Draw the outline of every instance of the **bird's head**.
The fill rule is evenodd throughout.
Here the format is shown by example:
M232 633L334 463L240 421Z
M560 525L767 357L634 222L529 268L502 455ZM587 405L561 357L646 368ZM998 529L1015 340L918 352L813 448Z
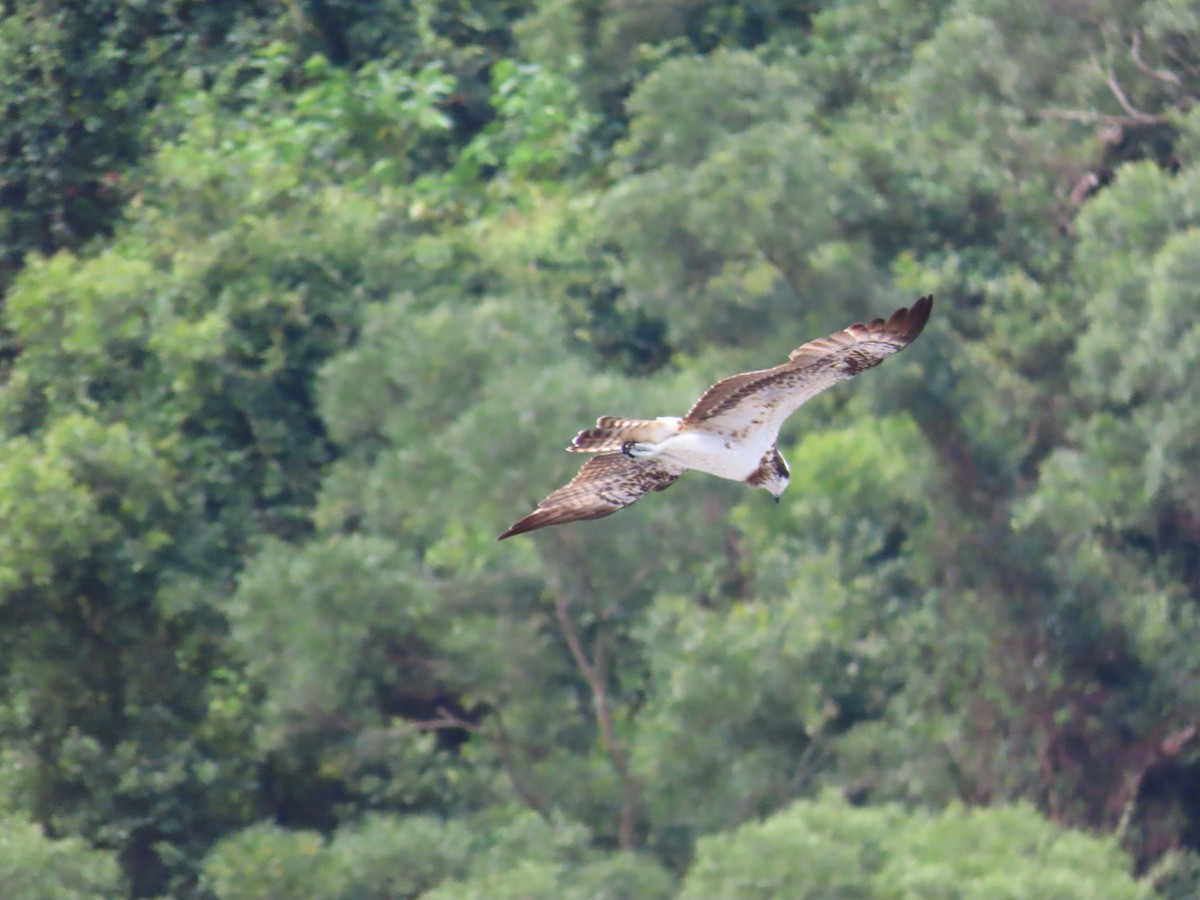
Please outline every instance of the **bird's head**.
M772 448L770 452L764 459L762 464L751 480L754 485L768 491L778 504L790 481L790 471L786 462L777 449Z

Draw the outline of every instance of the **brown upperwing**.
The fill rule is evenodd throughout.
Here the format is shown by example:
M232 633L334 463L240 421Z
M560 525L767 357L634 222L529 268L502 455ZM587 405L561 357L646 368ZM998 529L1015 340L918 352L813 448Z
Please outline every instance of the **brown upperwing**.
M607 452L593 457L583 466L572 481L553 492L540 502L534 512L517 522L498 537L498 541L543 527L580 520L604 517L627 507L651 492L664 490L676 481L686 470L659 460L634 461L620 452Z
M764 416L776 417L780 422L809 398L876 365L908 345L921 333L930 315L933 298L929 295L920 298L912 307L899 309L887 320L879 318L867 323L857 323L829 336L811 341L792 351L787 362L770 369L741 373L718 382L705 392L683 419L683 427L701 423L716 424L709 420L728 415L733 425L761 424ZM740 410L749 400L751 409Z

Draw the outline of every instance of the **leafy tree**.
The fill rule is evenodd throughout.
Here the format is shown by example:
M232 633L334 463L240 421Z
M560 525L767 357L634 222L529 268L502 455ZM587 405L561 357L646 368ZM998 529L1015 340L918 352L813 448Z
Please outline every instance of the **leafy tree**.
M895 830L887 862L875 877L877 897L886 898L1017 898L1026 897L1083 898L1100 896L1133 900L1150 896L1149 886L1133 880L1128 873L1128 862L1111 839L1100 839L1075 831L1063 831L1027 806L964 810L952 807L940 814Z
M830 795L817 802L798 803L760 823L747 823L731 834L707 837L697 842L697 856L683 883L680 900L699 898L766 898L784 895L800 898L838 897L873 898L872 877L886 861L886 836L898 826L896 811L886 808L854 810Z
M416 816L395 817L372 815L350 827L338 829L328 850L338 860L337 865L346 873L344 895L349 900L356 897L416 898L443 881L463 875L467 870L476 837L466 823Z
M1186 735L1187 710L1195 703L1196 667L1184 647L1197 632L1195 557L1186 538L1194 487L1191 434L1197 428L1189 413L1187 370L1195 353L1193 332L1185 312L1195 295L1191 270L1196 243L1195 210L1188 204L1194 173L1190 168L1174 178L1146 164L1124 167L1112 187L1084 208L1075 275L1095 314L1077 344L1074 394L1086 405L1061 448L1054 450L1041 470L1038 484L1022 506L1022 523L1032 532L1049 537L1055 583L1064 598L1060 613L1072 628L1063 638L1077 658L1088 660L1101 672L1100 693L1081 705L1080 716L1111 716L1143 741L1105 754L1124 754L1135 785L1156 777L1185 778L1192 765L1171 748ZM1072 789L1098 806L1116 796L1133 803L1124 785L1113 783L1096 772ZM1119 203L1133 204L1122 229L1114 232L1108 220ZM1151 828L1142 840L1171 840ZM1168 788L1168 806L1180 801Z
M343 873L338 870L332 857L324 849L321 835L311 831L287 830L265 825L244 830L216 845L204 863L203 885L221 900L251 900L285 896L321 898L342 896Z
M7 816L0 820L0 874L6 895L14 900L40 900L52 897L67 900L103 900L118 895L123 886L117 861L111 853L95 849L79 838L49 839L39 826L15 816Z
M290 831L261 823L227 838L213 848L204 864L203 885L220 899L296 896L334 900L369 897L407 898L560 897L582 900L605 898L666 898L673 895L673 879L650 859L629 854L606 855L589 850L585 830L561 820L544 821L535 815L497 810L466 821L444 821L422 816L370 816L352 826L340 828L327 844L314 832Z
M716 831L777 807L782 798L799 794L837 764L841 735L881 717L911 664L903 647L925 614L903 553L909 541L919 542L924 534L917 498L922 450L916 430L906 418L866 422L849 430L811 433L790 454L796 495L787 508L766 513L749 497L734 512L744 588L753 585L754 595L738 602L728 595L711 609L694 611L686 598L660 598L642 626L650 661L650 697L640 715L636 757L652 803L656 840L671 841L671 835ZM703 797L695 796L695 784L710 784ZM792 561L803 553L807 564L798 570Z
M402 212L363 197L354 201L328 181L319 191L302 171L321 172L315 162L293 156L295 135L234 126L218 106L196 97L189 133L156 159L155 185L118 243L88 259L62 255L33 262L10 293L6 323L21 346L0 402L6 439L0 505L14 528L2 542L2 608L6 621L5 697L18 713L7 721L10 737L34 759L27 791L38 820L118 849L135 894L163 891L174 880L184 886L202 850L224 830L259 814L264 805L255 776L261 759L251 740L256 694L226 638L224 599L251 543L263 535L303 535L323 465L332 454L312 396L318 366L355 334L361 297L373 290L363 271L362 240ZM322 119L312 104L343 96L333 91L310 98L298 118ZM377 257L380 285L394 260ZM396 116L417 115L401 103Z
M684 881L680 900L693 898L850 897L877 900L925 897L1019 898L1032 896L1066 898L1110 897L1137 898L1150 896L1149 888L1128 876L1125 859L1113 843L1058 829L1025 806L964 811L953 807L936 816L906 814L891 806L856 808L829 793L817 800L798 802L762 822L745 824L731 835L712 836L698 841L696 861Z
M79 248L95 237L110 233L124 205L142 187L135 167L180 126L173 106L195 83L249 86L262 76L265 56L279 95L312 80L305 63L318 55L343 71L363 68L379 76L435 68L459 89L442 103L459 145L467 143L491 118L487 72L513 47L512 24L527 7L521 0L500 3L408 2L360 3L349 0L325 0L284 8L264 2L182 2L169 6L137 6L105 0L73 3L16 1L6 5L0 27L0 90L7 112L0 134L7 151L0 166L4 202L0 207L0 289L5 288L27 253ZM430 146L421 163L443 167L453 161L446 143ZM244 109L256 101L245 92L219 92L223 103ZM383 60L404 58L411 68L379 65Z
M132 6L107 0L88 0L82 3L22 2L6 4L0 31L5 52L0 55L0 90L7 112L0 133L7 151L0 166L4 203L0 205L0 240L5 287L28 252L49 253L61 248L78 249L94 237L109 233L131 191L130 178L132 166L145 155L148 119L154 108L168 104L177 86L179 72L198 70L212 75L221 65L245 52L271 24L266 4L184 2L170 7Z

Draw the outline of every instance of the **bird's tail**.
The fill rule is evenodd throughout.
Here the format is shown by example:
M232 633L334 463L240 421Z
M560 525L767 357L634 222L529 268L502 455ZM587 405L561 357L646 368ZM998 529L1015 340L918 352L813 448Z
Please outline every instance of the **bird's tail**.
M620 418L605 416L598 419L595 427L580 432L567 449L576 452L606 452L620 450L625 443L630 441L658 443L678 432L678 419L663 417L654 420Z

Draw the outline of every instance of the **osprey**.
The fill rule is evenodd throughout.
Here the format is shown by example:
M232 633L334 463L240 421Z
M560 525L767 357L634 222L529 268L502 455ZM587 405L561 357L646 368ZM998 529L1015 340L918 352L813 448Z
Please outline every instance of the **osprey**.
M567 450L594 454L571 482L548 495L535 510L498 536L498 540L551 525L603 517L627 507L649 493L668 489L686 470L693 469L767 490L778 502L789 481L789 468L775 445L779 430L787 418L809 398L874 366L909 345L922 331L933 307L931 294L896 312L889 318L853 325L828 337L810 341L791 352L787 362L769 369L740 373L711 386L684 417L661 417L651 420L601 417L594 428L579 432Z

